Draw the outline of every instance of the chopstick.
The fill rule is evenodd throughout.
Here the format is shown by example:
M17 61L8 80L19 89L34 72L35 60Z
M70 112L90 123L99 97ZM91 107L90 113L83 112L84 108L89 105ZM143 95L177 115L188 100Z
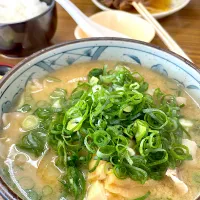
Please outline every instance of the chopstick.
M169 34L159 23L149 12L143 5L143 4L139 2L140 3L133 2L132 4L137 11L141 14L144 19L145 19L150 23L151 23L154 28L155 28L156 32L165 45L169 48L168 49L178 54L192 62L192 61L187 55L181 48L173 39Z

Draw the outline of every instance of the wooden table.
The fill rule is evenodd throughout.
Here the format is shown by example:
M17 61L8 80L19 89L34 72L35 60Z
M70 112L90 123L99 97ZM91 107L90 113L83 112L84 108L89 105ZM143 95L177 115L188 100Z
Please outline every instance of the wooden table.
M200 68L200 0L191 0L188 6L182 10L170 16L163 19L159 20L162 25L171 35L183 49L198 67ZM58 24L57 31L52 41L53 44L59 43L75 39L74 34L74 29L76 25L72 18L57 4L58 14ZM95 13L101 11L89 0L72 0L81 10L89 16ZM7 59L0 56L0 63L6 63L14 65L18 63L22 59ZM162 41L156 36L152 43L162 47L162 48L166 48Z

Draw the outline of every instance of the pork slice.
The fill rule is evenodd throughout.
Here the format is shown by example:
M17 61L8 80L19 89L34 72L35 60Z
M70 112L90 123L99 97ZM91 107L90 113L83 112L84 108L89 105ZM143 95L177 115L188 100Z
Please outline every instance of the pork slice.
M183 181L179 179L177 174L177 170L174 170L168 169L166 173L166 177L167 176L173 181L174 185L181 196L182 195L183 195L187 193L188 191L188 187Z

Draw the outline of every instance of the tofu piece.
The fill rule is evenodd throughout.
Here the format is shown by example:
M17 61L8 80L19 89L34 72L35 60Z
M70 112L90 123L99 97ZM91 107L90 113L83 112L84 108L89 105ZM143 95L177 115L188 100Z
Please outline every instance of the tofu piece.
M184 182L179 179L177 174L177 170L174 170L168 169L166 173L166 177L167 175L173 182L176 188L180 195L183 195L187 193L188 191L188 187Z
M191 128L193 126L193 122L192 121L181 118L179 121L182 126L186 128Z
M152 96L153 96L155 89L150 89L150 88L145 92L148 94Z
M92 183L89 189L87 197L87 200L108 200L105 189L103 183L99 181L94 181L96 182Z
M184 161L184 164L187 164L192 166L196 164L197 163L197 159L196 155L198 147L197 146L196 142L192 141L188 139L183 139L182 142L182 144L188 147L189 151L192 156L193 160L188 160Z
M187 99L184 97L176 97L176 101L179 106L183 104L186 105L187 105Z

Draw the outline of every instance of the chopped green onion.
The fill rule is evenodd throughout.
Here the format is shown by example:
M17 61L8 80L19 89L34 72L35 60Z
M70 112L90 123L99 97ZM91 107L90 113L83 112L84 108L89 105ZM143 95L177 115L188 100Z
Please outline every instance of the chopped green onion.
M108 146L101 147L98 149L96 153L98 157L104 159L108 159L115 151L115 147L110 145L106 145Z
M118 145L121 144L119 145L127 146L128 145L128 141L127 141L126 137L125 137L121 135L113 137L113 142Z
M98 68L95 68L93 69L89 72L88 77L89 79L93 77L97 77L97 78L101 75L103 74L103 70Z
M58 88L52 92L50 96L50 99L54 99L52 100L56 99L65 98L67 94L66 90L59 88Z
M34 154L35 156L39 156L45 151L46 147L46 142L47 138L46 134L43 129L38 129L40 128L36 129L35 129L28 132L21 138L17 145L19 148Z
M151 135L149 137L149 144L150 148L155 148L153 149L157 148L160 148L161 146L161 138L158 131L153 131Z
M52 186L51 188L49 185L47 185L43 187L42 190L42 195L44 196L48 196L52 194L53 192Z
M92 137L90 134L86 136L84 140L84 143L88 151L92 153L95 153L96 149L94 143L93 142L89 142L89 139L92 139Z
M62 99L59 99L55 100L56 101L52 104L52 108L54 112L58 112L62 111Z
M148 145L149 140L149 136L145 137L147 138L142 139L141 143L140 141L139 151L141 155L145 157L147 155Z
M85 195L86 191L86 184L85 179L82 172L78 169L74 167L68 167L66 172L64 176L62 177L61 182L63 185L65 189L68 193L69 194L75 198L73 199L83 199Z
M95 163L95 165L91 168L93 169L89 169L89 171L90 173L96 170L97 166L99 165L100 159L101 158L98 158Z
M113 169L113 171L116 177L120 179L126 179L127 177L127 171L126 167L118 164L119 165L115 165Z
M137 82L134 83L129 86L129 88L132 90L136 90L140 88L140 84Z
M26 190L25 190L27 194L28 197L32 200L39 200L40 198L38 194L36 194L38 193L31 189L29 190L30 189Z
M34 180L33 182L32 178L28 177L23 177L18 180L18 181L20 185L24 190L28 190L32 189L35 185Z
M147 192L144 196L134 199L135 200L145 200L149 197L151 193L149 192Z
M89 83L91 84L89 85L96 85L98 83L99 79L96 77L92 76L92 78L91 78Z
M47 108L38 108L34 113L35 115L41 119L46 119L50 117L51 115L51 111Z
M147 123L148 123L151 128L156 129L161 129L165 127L168 123L168 118L166 114L162 111L158 109L144 109L143 111L145 114L145 118L144 118Z
M140 120L136 120L134 123L133 131L135 134L136 142L139 143L146 134L147 136L148 131L148 127L149 128L147 123L144 121Z
M185 134L186 132L186 136L187 135L189 139L191 139L191 135L189 133L180 123L179 121L179 125L181 129L182 129Z
M77 128L77 125L81 122L83 118L81 117L77 117L79 118L75 118L69 121L67 125L67 130L72 130L77 131L76 126Z
M180 144L175 144L171 147L170 151L171 155L176 159L181 160L187 160L189 157L190 156L188 147L184 145Z
M19 107L18 111L24 113L30 112L32 108L31 105L27 104L24 104L20 109Z
M147 94L148 84L140 74L136 72L131 72L126 66L118 65L113 69L109 70L107 65L100 69L94 69L89 72L87 81L77 83L77 87L72 91L71 95L67 96L67 91L61 88L55 89L49 96L49 100L43 101L35 102L31 95L31 86L27 88L24 94L25 99L22 105L25 103L24 108L20 111L27 112L31 112L25 121L27 131L20 139L17 147L34 154L36 156L41 156L48 147L55 151L57 156L56 165L64 174L60 181L63 185L67 193L65 198L72 197L78 200L84 198L86 181L82 173L83 169L88 166L91 159L95 159L97 163L88 171L92 172L96 170L99 164L100 160L106 161L116 176L121 179L130 178L143 184L149 179L160 180L164 177L167 169L178 167L183 161L192 159L188 148L181 143L185 132L189 136L188 132L182 126L179 121L181 116L181 108L177 103L174 95L164 93L157 87L152 95ZM56 82L61 81L48 76L47 81ZM139 199L144 199L148 197L148 193ZM52 190L47 187L47 193Z
M39 121L38 117L37 117L34 115L29 115L23 120L22 124L22 128L27 131L32 130L38 127L39 123Z
M119 163L120 161L119 157L117 156L119 155L114 155L110 156L110 163L113 165L115 165Z
M111 138L109 134L105 131L101 130L97 130L99 131L95 131L93 135L94 141L94 142L98 147L102 147L105 146L110 142Z
M47 82L61 82L61 80L55 77L48 76L46 79Z
M128 164L124 164L127 169L128 173L128 174L132 180L133 179L134 181L138 181L142 184L144 184L146 181L148 177L148 175L146 171L140 168L133 166L132 166Z
M152 150L149 150L147 156L148 156L147 160L148 158L148 166L152 166L159 165L168 161L168 152L167 154L166 150L162 149L156 149Z

